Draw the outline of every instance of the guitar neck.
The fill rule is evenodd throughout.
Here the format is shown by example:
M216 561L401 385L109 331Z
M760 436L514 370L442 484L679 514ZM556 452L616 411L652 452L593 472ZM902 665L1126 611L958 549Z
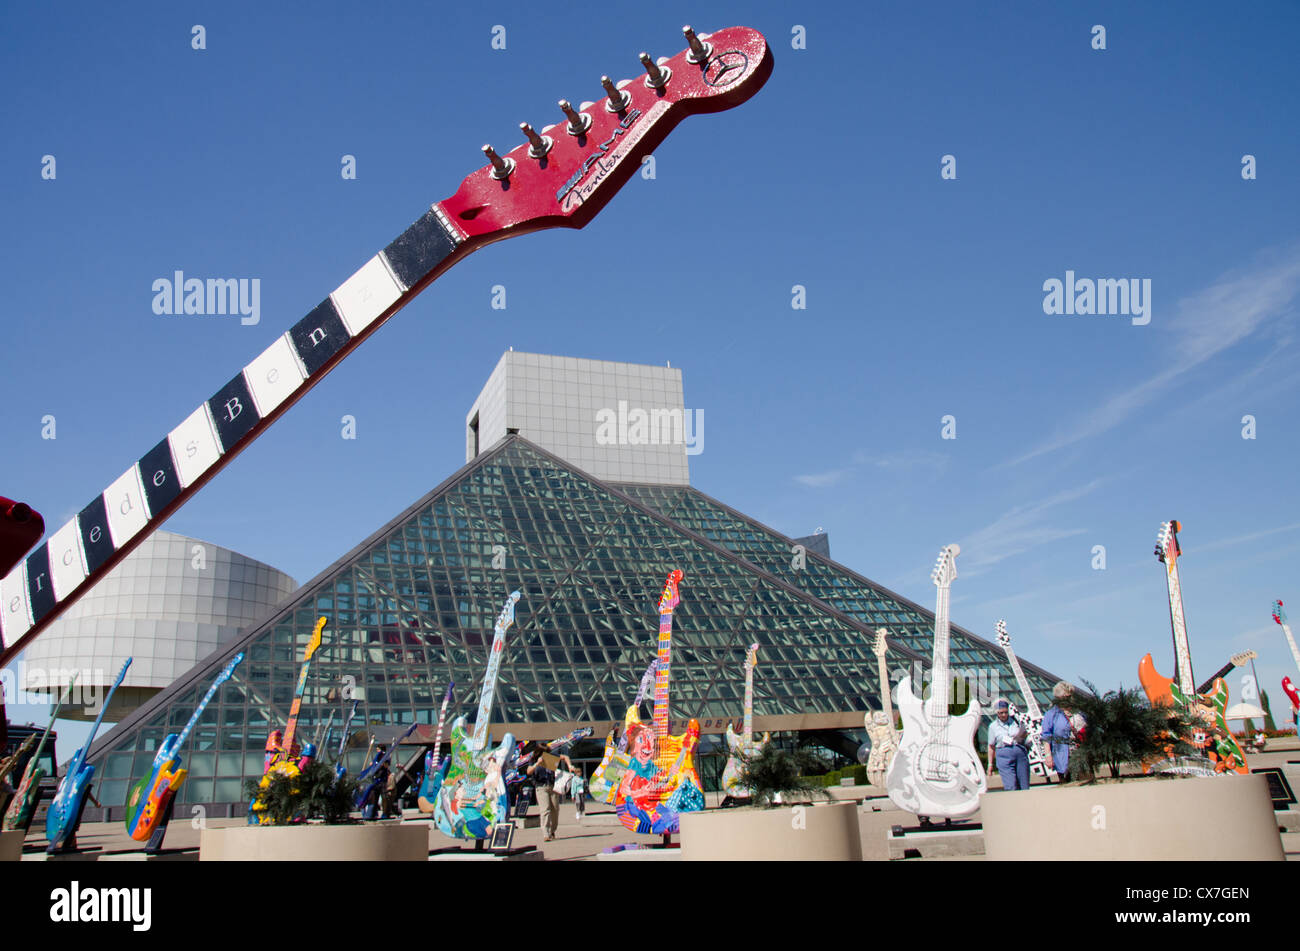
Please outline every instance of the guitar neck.
M659 636L657 658L658 667L656 675L655 700L653 719L655 734L661 739L668 735L669 721L669 694L672 626L672 609L660 615Z
M497 620L494 630L494 638L485 673L474 731L467 745L474 750L482 750L486 744L489 722L494 702L496 685L503 653L507 629L514 620L514 604L519 598L519 592L514 592L507 600L506 605Z
M890 690L890 685L885 654L878 655L879 674L881 689L882 708L892 726L894 722L892 711L892 702Z
M747 748L752 741L753 727L753 688L754 664L747 665L744 708L743 741Z
M1167 586L1170 611L1172 636L1175 653L1180 688L1186 697L1195 689L1195 681L1192 669L1189 644L1184 616L1177 560L1173 559L1166 564Z
M769 78L774 58L762 34L744 27L729 27L708 35L684 31L692 46L670 58L642 60L647 75L606 86L607 99L574 109L564 100L565 123L537 131L522 124L523 139L502 155L485 146L487 163L466 177L454 195L435 204L139 458L127 470L0 581L0 668L9 664L21 650L382 325L461 258L492 242L549 228L585 226L637 172L640 163L687 115L725 110L748 100Z
M173 756L178 752L210 702L230 674L224 672L210 687L180 734L173 748Z
M931 676L933 707L938 713L946 713L950 700L951 678L949 664L949 602L950 588L945 584L938 588L934 642L932 658Z
M1018 658L1011 646L1007 645L1004 650L1014 674L1019 688L1026 705L1026 711L1031 718L1037 719L1041 717L1041 711L1027 679L1019 663Z
M126 671L133 660L128 658L111 689L101 704L100 711L84 744L80 751L80 758L83 762L101 725L113 695L124 679Z
M1286 637L1295 662L1299 670L1300 668L1300 651L1294 638L1288 622L1282 620L1280 623Z
M291 756L303 697L310 666L310 658L303 663L292 704L282 744L282 748L286 756Z
M439 754L444 727L446 711L450 702L454 685L454 681L450 683L447 691L440 707L439 718L434 747L433 746L435 757Z

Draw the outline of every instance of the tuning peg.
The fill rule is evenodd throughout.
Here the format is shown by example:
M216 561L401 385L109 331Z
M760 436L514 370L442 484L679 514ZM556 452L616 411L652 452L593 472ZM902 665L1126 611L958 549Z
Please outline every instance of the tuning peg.
M613 113L620 113L626 110L630 102L631 97L628 93L617 88L608 76L601 76L601 84L608 96L607 110Z
M681 29L690 47L691 52L687 56L687 61L696 64L702 64L707 62L712 52L712 45L699 39L693 29L688 25Z
M593 120L590 115L574 111L571 104L568 100L559 100L559 106L569 120L567 128L568 134L576 136L583 135L591 126Z
M520 122L520 129L530 143L529 156L534 159L542 159L554 145L553 140L548 136L539 135L528 122Z
M647 87L657 90L662 90L671 78L671 69L666 66L659 67L646 52L640 52L639 59L649 76L645 81Z
M482 151L491 164L493 169L491 176L497 180L507 180L517 166L514 160L507 157L503 158L489 145L483 145Z

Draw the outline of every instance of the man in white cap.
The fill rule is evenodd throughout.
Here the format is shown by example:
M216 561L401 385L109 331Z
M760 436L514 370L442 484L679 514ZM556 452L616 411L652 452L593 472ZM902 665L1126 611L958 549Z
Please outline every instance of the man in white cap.
M1004 789L1009 790L1028 790L1030 781L1030 775L1026 742L1026 731L1023 725L1009 718L1009 702L999 698L994 705L995 717L990 724L988 732L988 753L989 773L996 764Z

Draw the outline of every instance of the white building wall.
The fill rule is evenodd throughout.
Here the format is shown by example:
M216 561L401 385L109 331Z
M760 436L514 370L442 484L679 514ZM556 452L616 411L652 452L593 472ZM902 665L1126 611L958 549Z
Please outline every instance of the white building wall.
M686 415L680 369L508 351L502 357L467 415L467 462L475 457L473 423L478 418L478 452L486 451L511 430L596 477L607 481L687 485L689 481L687 442L694 431ZM639 434L634 422L636 411L658 415L661 425Z

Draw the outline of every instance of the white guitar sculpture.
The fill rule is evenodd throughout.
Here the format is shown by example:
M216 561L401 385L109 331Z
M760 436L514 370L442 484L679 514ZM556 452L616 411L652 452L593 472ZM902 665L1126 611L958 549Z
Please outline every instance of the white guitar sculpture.
M731 753L725 766L721 782L721 787L725 797L733 799L750 799L754 795L752 790L740 784L740 777L743 766L740 758L741 754L751 756L757 753L771 742L770 733L765 734L761 741L754 741L752 724L753 716L753 676L759 645L753 642L748 650L745 663L746 673L743 731L741 735L737 735L729 723L726 732L726 743Z
M978 700L972 696L966 711L957 717L949 714L951 675L949 664L949 587L956 576L955 559L961 550L955 543L942 549L931 578L938 587L930 696L924 700L923 688L914 687L908 675L898 685L898 706L903 722L903 736L886 776L886 787L892 801L902 809L926 820L934 817L955 818L967 816L979 809L979 796L987 791L987 778L975 751L974 736L980 724L981 710Z
M899 747L898 734L895 726L890 695L890 685L885 658L888 650L886 628L877 628L874 647L878 660L881 689L882 710L867 713L864 718L864 724L871 746L867 764L868 781L873 785L880 786L884 784L885 777L893 758Z
M1008 702L1011 716L1025 728L1029 745L1028 758L1031 774L1045 776L1051 781L1060 779L1056 771L1045 769L1046 758L1042 736L1043 715L1011 645L1005 621L1000 619L996 625L998 645L1002 647L1015 676L1027 709L1023 712Z

